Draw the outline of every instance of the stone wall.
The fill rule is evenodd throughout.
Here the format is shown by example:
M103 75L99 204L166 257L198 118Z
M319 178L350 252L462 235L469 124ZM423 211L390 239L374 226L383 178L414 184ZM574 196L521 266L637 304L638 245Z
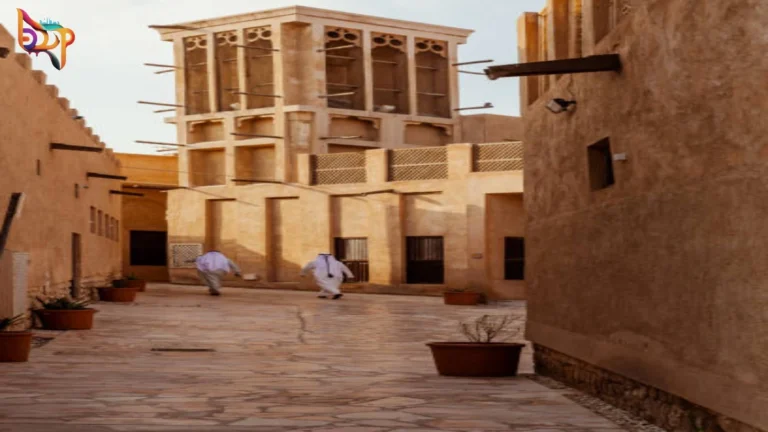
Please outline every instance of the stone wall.
M582 2L584 54L618 53L622 63L622 71L562 75L525 107L525 187L528 305L527 337L535 343L672 394L757 428L768 429L768 354L762 342L768 337L765 315L768 306L766 257L768 253L768 140L766 72L768 5L760 0L722 0L705 4L695 0L653 0L639 3L598 42L592 14L612 2L593 0ZM592 183L589 146L610 139L610 154L625 156L612 161L614 184L597 190ZM553 97L577 100L568 112L555 115L544 107ZM547 26L547 40L567 34ZM550 1L556 7L566 7L574 2Z
M630 412L647 421L657 425L670 432L759 432L759 430L695 404L685 399L603 369L540 345L534 344L534 364L536 373L553 378L577 389L597 397L612 405Z
M108 148L70 105L68 99L59 96L59 88L46 84L46 73L30 69L32 60L29 54L11 52L6 59L0 59L0 103L0 172L3 176L0 187L0 214L4 215L12 193L23 192L25 196L21 215L12 223L6 252L29 253L27 294L31 300L38 296L50 297L68 295L73 275L73 234L80 234L80 295L89 296L92 287L102 285L121 273L119 240L113 229L105 230L105 226L120 218L121 201L119 196L109 193L113 189L119 189L119 181L87 176L88 172L111 175L119 175L119 162ZM51 142L95 148L101 152L88 152L50 149ZM17 41L0 25L0 45L14 49ZM101 214L101 235L98 229L99 223L92 215ZM12 290L12 284L2 283L0 290Z

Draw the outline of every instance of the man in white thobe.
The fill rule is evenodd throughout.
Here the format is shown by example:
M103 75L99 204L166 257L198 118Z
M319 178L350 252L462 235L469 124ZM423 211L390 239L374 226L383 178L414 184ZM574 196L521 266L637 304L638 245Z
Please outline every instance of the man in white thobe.
M198 257L195 261L199 276L209 288L209 293L214 296L220 296L221 278L234 270L235 276L240 277L241 273L240 268L232 261L220 252L214 250L206 253Z
M330 254L319 254L316 259L308 263L301 271L301 276L304 277L308 271L312 270L315 281L321 289L318 298L326 298L330 294L334 300L341 298L343 295L340 290L345 275L349 278L354 278L353 274L345 265Z

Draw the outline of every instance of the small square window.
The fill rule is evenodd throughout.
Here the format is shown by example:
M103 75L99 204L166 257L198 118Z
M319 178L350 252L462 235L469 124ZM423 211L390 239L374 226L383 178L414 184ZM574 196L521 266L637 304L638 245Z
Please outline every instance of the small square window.
M610 138L605 138L591 145L587 148L588 156L588 165L590 181L591 190L599 190L609 187L615 183L612 155L610 147Z

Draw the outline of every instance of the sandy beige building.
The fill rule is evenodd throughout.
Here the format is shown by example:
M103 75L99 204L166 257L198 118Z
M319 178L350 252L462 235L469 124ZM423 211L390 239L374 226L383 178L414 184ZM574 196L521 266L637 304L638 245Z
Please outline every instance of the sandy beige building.
M528 336L536 345L537 371L567 381L660 424L668 430L768 430L768 381L766 261L768 242L766 223L768 134L766 85L768 41L765 36L768 8L760 1L722 1L662 0L651 1L553 0L542 14L531 13L519 18L522 62L547 61L598 54L619 54L622 71L573 74L534 76L522 79L525 130L527 283L529 290ZM555 98L577 101L565 112L554 114L545 107ZM519 72L522 67L507 67L506 72Z
M199 283L195 272L186 261L210 247L224 251L259 280L245 285L312 289L299 281L299 268L319 252L332 252L353 266L358 277L348 290L437 294L447 288L475 287L493 298L520 298L524 297L521 121L517 118L487 114L461 116L458 93L457 47L472 33L468 30L301 7L293 7L175 25L156 26L163 40L173 43L176 81L175 116L165 120L178 128L178 189L167 191L168 262L171 282Z
M119 226L121 222L121 198L113 192L120 190L121 180L109 177L120 175L119 161L69 105L69 100L59 96L57 87L46 84L46 74L31 69L31 57L26 53L12 53L16 43L6 29L0 26L0 47L9 47L11 52L6 58L0 58L0 110L3 114L0 124L0 171L4 177L0 184L0 209L4 218L12 194L23 193L20 211L12 221L0 263L0 318L25 311L29 305L28 299L35 296L90 295L89 287L101 285L120 274Z
M168 225L166 220L167 198L166 191L178 188L178 158L174 155L163 156L117 153L117 157L121 163L121 172L127 179L122 185L122 205L123 221L120 233L122 252L122 270L124 275L133 275L148 281L168 281L167 238Z

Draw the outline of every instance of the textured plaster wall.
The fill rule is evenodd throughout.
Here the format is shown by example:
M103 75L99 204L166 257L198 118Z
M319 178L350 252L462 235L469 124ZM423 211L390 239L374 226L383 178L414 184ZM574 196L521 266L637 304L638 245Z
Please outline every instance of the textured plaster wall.
M768 253L768 204L768 125L765 121L768 103L765 81L768 64L765 25L768 20L768 5L758 0L726 0L704 3L693 0L655 0L636 7L634 13L596 46L595 53L616 52L622 56L623 72L566 76L525 113L526 142L527 282L530 289L528 337L535 342L669 392L753 426L768 430L768 353L764 348L768 335L768 271L764 261ZM627 153L627 162L615 162L616 185L596 192L589 189L586 146L609 136L613 153ZM542 106L549 98L572 96L579 102L574 113L554 116Z
M67 293L72 277L72 233L78 233L82 236L81 285L87 287L105 283L111 273L120 274L120 241L90 233L90 206L94 207L120 220L121 207L119 195L109 195L109 189L120 189L119 181L86 177L87 171L115 175L119 174L119 163L109 149L102 153L49 150L50 142L105 148L96 134L84 126L84 120L73 120L78 111L70 108L68 99L58 97L58 88L45 84L45 73L31 70L31 60L26 53L12 54L0 61L0 110L3 114L0 124L0 171L4 177L0 184L0 214L4 215L12 192L24 192L26 196L21 216L14 221L6 248L11 251L28 252L30 256L28 279L29 295L55 295ZM12 48L17 44L4 27L0 26L0 45ZM75 184L79 185L79 198L75 198ZM10 290L11 285L2 285L0 290ZM40 165L40 175L37 175L37 160Z
M522 141L524 136L523 119L520 117L507 116L490 114L480 114L476 115L461 116L461 127L462 133L460 141L470 143L486 143L507 141L511 140L518 141Z
M129 186L133 184L168 185L178 185L178 157L174 155L172 156L164 156L118 153L116 155L121 163L121 175L127 177L125 184Z
M524 298L525 292L521 285L511 289L500 286L491 280L485 256L486 216L486 194L520 194L522 190L522 176L521 172L469 173L469 163L455 164L468 172L462 173L453 171L452 178L445 180L378 183L369 178L369 184L357 184L313 187L265 184L230 187L208 187L197 190L175 190L168 193L169 243L204 243L206 238L205 217L206 202L224 197L237 198L231 213L237 217L237 233L228 235L238 241L234 258L246 273L255 273L262 279L257 282L245 282L246 286L269 287L286 287L281 282L292 282L296 288L313 289L306 281L299 281L295 274L299 267L319 253L333 251L332 237L368 237L370 272L370 285L347 288L373 292L398 292L414 294L440 294L446 286L463 287L469 284L487 292L493 298ZM406 235L423 236L444 235L445 257L445 286L402 286L404 274L404 239ZM194 271L183 269L170 269L173 282L197 283ZM505 216L515 231L520 232L524 228L522 215L514 219ZM374 165L387 157L384 152L371 152L367 162ZM462 159L471 149L460 144L455 159ZM395 189L400 194L382 193L364 196L359 193ZM470 259L470 253L480 253L480 259ZM506 208L493 210L501 216Z

